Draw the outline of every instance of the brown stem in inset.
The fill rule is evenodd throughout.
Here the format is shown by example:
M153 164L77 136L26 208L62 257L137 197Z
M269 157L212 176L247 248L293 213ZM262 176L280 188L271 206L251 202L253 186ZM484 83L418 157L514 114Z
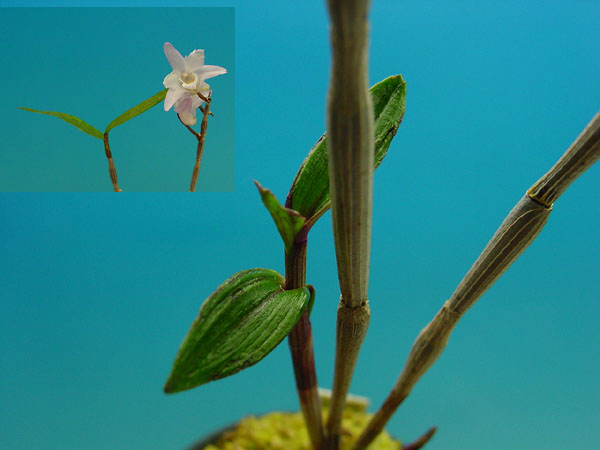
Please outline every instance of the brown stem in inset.
M208 97L204 97L201 93L196 94L205 102L204 108L200 108L203 113L203 116L201 124L201 129L199 134L194 131L190 127L186 125L189 130L194 133L198 141L196 159L191 179L189 191L194 193L196 186L197 180L200 168L201 160L203 152L208 120L211 99L210 94Z
M441 354L455 325L464 314L536 238L548 219L553 203L576 178L600 158L600 113L598 113L554 166L528 190L526 195L518 202L505 219L454 292L428 325L423 329L415 341L400 376L383 404L373 417L352 449L361 450L365 449L381 431L398 406L403 402L422 375L428 370Z
M105 155L106 155L108 162L109 170L109 174L113 187L114 192L122 192L122 189L119 187L118 182L116 168L113 161L112 154L110 148L109 141L108 132L105 132L103 140L104 142Z
M314 449L320 449L324 439L320 399L318 393L318 388L314 357L312 330L308 311L306 310L289 335L288 341L293 363L296 384L300 405L312 444ZM301 231L285 257L285 289L291 290L305 286L306 282L307 231Z

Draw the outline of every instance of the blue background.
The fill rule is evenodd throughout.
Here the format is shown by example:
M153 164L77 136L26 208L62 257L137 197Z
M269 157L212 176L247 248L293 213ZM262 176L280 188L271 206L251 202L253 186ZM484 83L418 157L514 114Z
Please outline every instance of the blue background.
M0 401L0 447L10 449L182 449L204 434L248 414L297 409L290 359L285 342L259 364L237 375L188 392L166 397L161 390L180 342L204 298L235 271L262 266L283 271L283 248L251 181L256 178L283 200L298 166L324 127L324 102L328 80L327 16L323 2L221 1L219 5L236 7L236 193L160 194L2 194L0 281L2 287ZM371 398L375 409L383 400L400 371L415 336L449 296L509 210L531 184L555 162L599 109L600 52L597 40L600 5L594 1L496 2L405 2L373 0L370 82L401 72L408 83L407 112L401 128L376 176L370 295L373 316L351 391ZM419 383L388 425L393 434L409 441L435 423L440 428L429 450L596 449L600 443L599 332L600 166L594 166L561 197L540 237L460 321L444 354ZM308 279L318 290L312 317L320 385L329 387L332 376L335 311L339 297L329 213L313 229L309 238ZM155 33L180 32L178 21L165 15L165 22ZM185 22L196 14L181 14ZM100 41L102 31L90 31ZM127 48L129 58L139 49Z
M0 57L3 69L0 75L0 84L7 87L0 112L3 140L0 155L0 191L35 192L57 191L90 192L112 191L102 140L91 137L59 119L18 110L17 106L69 113L81 118L101 131L117 116L163 89L162 80L172 70L163 52L163 43L168 40L185 56L198 47L205 49L206 63L225 67L229 73L207 80L214 92L209 125L197 191L234 191L234 95L235 57L234 8L225 8L205 8L192 15L177 8L14 8L3 10L0 21L6 42ZM162 102L151 110L110 131L110 142L121 188L125 191L163 192L188 190L198 142L180 123L174 111L164 112Z

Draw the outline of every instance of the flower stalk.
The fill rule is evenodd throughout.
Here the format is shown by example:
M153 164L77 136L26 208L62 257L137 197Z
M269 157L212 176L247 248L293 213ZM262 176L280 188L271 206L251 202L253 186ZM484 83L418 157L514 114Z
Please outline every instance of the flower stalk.
M367 65L368 24L367 15L369 4L368 0L327 0L332 24L330 31L332 54L332 63L327 112L328 154L333 226L341 298L338 310L335 365L330 415L327 425L327 449L338 450L341 431L341 417L360 347L365 336L369 321L368 288L372 206L374 137L373 112L368 88Z
M203 152L206 133L207 128L208 124L208 117L210 113L210 106L211 98L209 94L206 98L201 92L197 94L205 103L204 107L200 107L203 116L201 124L201 130L199 134L195 133L198 141L196 159L192 174L189 191L194 193L196 186L197 180L200 168L201 160Z
M308 309L302 316L289 335L288 342L291 354L300 406L302 411L312 445L314 449L320 449L324 441L324 434L322 422L321 407L315 365L311 323ZM305 286L306 282L307 227L296 236L295 241L285 255L285 289L290 290Z
M116 169L113 159L109 143L109 139L108 132L104 132L103 139L104 144L105 154L107 158L109 170L109 174L113 187L114 192L122 192L122 189L119 187Z
M397 408L409 394L415 384L441 354L455 325L464 314L534 240L545 224L552 209L553 204L575 179L597 161L600 157L600 111L552 168L529 189L526 194L510 212L450 298L445 303L432 320L420 333L414 343L404 367L396 383L381 407L374 416L354 446L352 450L364 450L380 432Z
M178 118L183 125L195 136L198 142L197 146L196 159L190 184L189 192L194 192L195 190L203 153L205 139L208 123L208 116L213 115L209 108L210 107L211 95L205 96L200 93L196 94L205 102L205 106L200 106L199 108L203 114L200 133L196 132L191 126L186 123L178 113Z

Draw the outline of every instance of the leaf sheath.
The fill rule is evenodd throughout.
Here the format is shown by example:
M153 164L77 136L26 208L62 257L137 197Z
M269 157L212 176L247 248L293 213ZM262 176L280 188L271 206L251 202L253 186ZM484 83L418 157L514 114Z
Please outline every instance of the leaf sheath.
M300 405L313 448L320 449L324 439L320 399L318 393L318 386L315 363L312 333L312 328L309 316L309 311L305 310L301 317L289 334L288 340L294 371L296 386ZM285 289L295 289L306 284L306 278L307 230L303 230L295 239L289 250L286 250L285 257L286 276L285 283Z

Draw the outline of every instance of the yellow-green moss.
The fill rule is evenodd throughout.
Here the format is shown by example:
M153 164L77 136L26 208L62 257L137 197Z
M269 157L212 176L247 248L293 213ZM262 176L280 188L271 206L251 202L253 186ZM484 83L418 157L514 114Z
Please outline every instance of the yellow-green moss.
M241 420L235 429L223 434L216 445L208 445L203 450L311 450L307 431L305 427L301 413L287 413L275 412L259 417L250 416ZM354 439L365 427L371 415L357 410L346 409L343 416L342 426L343 432L340 446L342 450L349 449ZM398 450L402 447L398 441L394 441L388 433L383 431L368 449L373 450ZM323 410L324 415L326 418L328 410Z

